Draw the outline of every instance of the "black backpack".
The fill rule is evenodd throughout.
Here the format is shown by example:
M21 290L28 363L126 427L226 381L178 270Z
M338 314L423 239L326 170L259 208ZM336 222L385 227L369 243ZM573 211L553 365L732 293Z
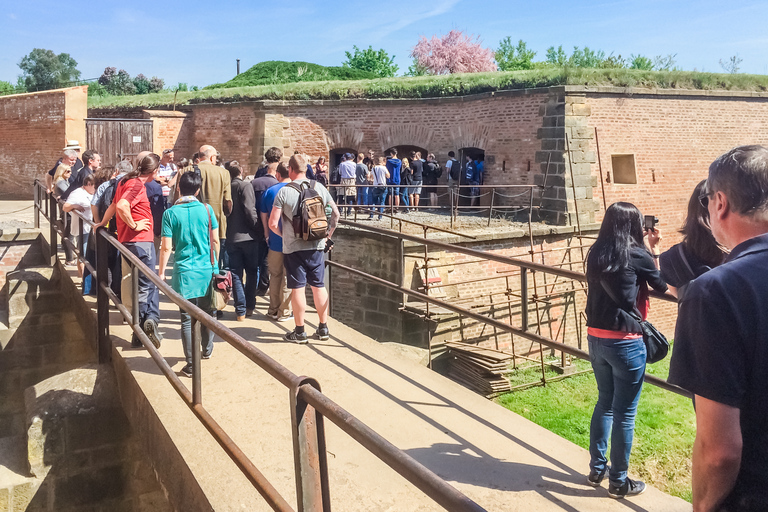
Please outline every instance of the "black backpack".
M455 159L450 159L449 162L451 162L450 172L449 175L451 179L455 181L459 181L460 177L460 171L461 171L459 162Z
M100 218L103 218L109 207L113 202L119 180L118 178L113 178L108 181L108 185L99 199L97 206ZM116 223L113 217L109 224L108 229L111 232L115 232L116 228Z
M328 232L328 221L325 211L325 205L322 198L315 189L316 181L312 180L308 182L297 183L293 182L286 185L299 193L299 199L296 210L293 215L292 224L296 238L301 238L306 241L320 240L326 237Z

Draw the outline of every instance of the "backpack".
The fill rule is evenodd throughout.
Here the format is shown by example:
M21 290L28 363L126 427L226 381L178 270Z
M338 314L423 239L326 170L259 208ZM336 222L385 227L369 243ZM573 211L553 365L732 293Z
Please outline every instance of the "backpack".
M109 180L108 185L99 199L97 206L99 213L99 217L103 218L107 210L112 203L116 192L117 184L119 180L116 177ZM109 223L108 229L110 232L114 232L112 229L116 227L116 223L114 220Z
M451 164L449 176L454 181L459 181L460 177L460 166L459 162L455 159L450 159Z
M325 205L322 198L315 189L316 181L313 180L308 183L304 182L299 184L293 183L288 183L287 186L299 192L299 199L297 207L292 220L292 224L294 231L296 237L308 241L320 240L326 237L328 232L328 221L325 211Z

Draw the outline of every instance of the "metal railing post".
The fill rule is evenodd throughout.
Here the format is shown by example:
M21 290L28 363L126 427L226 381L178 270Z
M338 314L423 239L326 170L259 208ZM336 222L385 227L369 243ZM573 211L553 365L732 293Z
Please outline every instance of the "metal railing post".
M301 386L309 386L320 391L320 384L314 379L300 376L291 388L291 413L298 512L331 512L324 424L323 414L318 413L315 408L309 405L301 395Z
M39 183L36 181L33 189L34 193L34 228L39 230L40 226L40 190Z
M131 272L132 307L131 311L132 317L132 323L140 328L142 327L140 324L139 301L139 269L132 263L130 264Z
M96 275L91 278L95 280L97 291L97 307L98 359L100 364L111 362L111 344L109 326L109 299L106 290L109 285L108 277L109 275L108 254L109 250L109 244L106 238L106 228L102 227L91 231L95 238L96 262L97 271Z
M49 209L50 239L51 258L50 262L51 266L55 265L57 259L58 245L58 238L56 228L58 208L56 199L52 193L49 196Z
M191 330L192 352L193 359L192 363L193 367L192 376L193 385L192 396L192 401L193 405L198 405L202 404L201 375L201 325L195 318L191 318Z
M528 283L527 268L522 267L520 276L521 280L521 324L522 322L521 328L523 331L527 331L529 327L528 322Z

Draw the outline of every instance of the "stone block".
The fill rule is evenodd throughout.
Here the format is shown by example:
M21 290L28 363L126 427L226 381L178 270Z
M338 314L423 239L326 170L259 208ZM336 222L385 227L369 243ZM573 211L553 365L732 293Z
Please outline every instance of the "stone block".
M542 121L542 127L551 127L564 126L564 116L545 116Z
M570 140L577 139L592 139L594 136L594 130L588 127L570 126L566 128L567 129Z
M537 133L537 139L552 139L563 138L565 133L563 127L544 127L542 128L538 128Z
M10 489L6 488L0 488L0 512L10 512L11 508L11 502L10 504L11 494Z
M14 511L25 511L32 500L34 498L39 485L31 482L28 482L14 487L12 492L13 508Z
M557 151L549 151L551 152L543 151L537 151L535 155L535 163L548 163L546 162L554 163L561 163L565 161L563 152Z
M563 151L565 148L565 139L543 139L541 143L541 149L544 151L555 151L553 150Z
M575 103L571 105L574 115L585 116L591 116L591 105L584 103Z
M586 95L579 95L570 94L566 95L564 100L566 104L585 104L586 102Z
M545 114L548 116L561 116L565 115L565 103L547 103L546 105Z
M571 115L565 117L565 122L564 126L567 128L582 127L587 127L587 117L575 116Z
M57 510L69 507L103 503L102 502L121 498L124 493L124 482L120 465L106 468L100 468L94 471L85 471L76 475L60 479L56 482L55 491L54 505Z
M385 314L373 311L365 311L365 319L366 323L376 326L385 327L390 326L392 322L390 316Z

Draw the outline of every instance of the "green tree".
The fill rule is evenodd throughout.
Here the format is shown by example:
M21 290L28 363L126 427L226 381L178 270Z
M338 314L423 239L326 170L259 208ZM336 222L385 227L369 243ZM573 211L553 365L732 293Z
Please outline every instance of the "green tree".
M345 52L347 59L341 66L345 67L371 72L380 77L394 77L399 68L394 62L395 56L390 57L384 49L374 50L370 45L368 49L361 49L353 44L353 52Z
M630 57L630 62L629 69L648 70L653 70L654 66L653 62L650 58L640 55L636 55L632 54Z
M574 50L569 59L569 64L574 67L587 68L600 68L605 60L605 52L601 50L594 51L587 47L586 46L582 49L574 45Z
M427 75L427 70L425 67L418 65L418 59L414 58L412 63L404 74L404 76L422 76Z
M47 90L64 87L80 79L80 73L77 69L77 62L67 53L56 54L50 50L35 48L28 55L24 56L18 65L22 71L22 77L25 88L29 91Z
M0 80L0 95L7 95L16 93L16 89L14 85L9 82Z
M136 90L136 94L145 94L149 93L150 89L150 82L148 78L144 75L140 73L134 77L132 81L134 86Z
M559 66L563 66L567 65L569 60L567 55L564 51L561 44L556 50L554 46L549 47L546 52L546 62L553 65Z
M737 55L730 57L726 62L720 59L719 64L727 73L734 74L738 73L740 69L740 64L744 60Z
M512 42L511 37L508 36L501 41L499 47L495 53L495 59L500 71L526 70L533 69L533 62L536 52L527 48L527 45L521 38L515 46Z

